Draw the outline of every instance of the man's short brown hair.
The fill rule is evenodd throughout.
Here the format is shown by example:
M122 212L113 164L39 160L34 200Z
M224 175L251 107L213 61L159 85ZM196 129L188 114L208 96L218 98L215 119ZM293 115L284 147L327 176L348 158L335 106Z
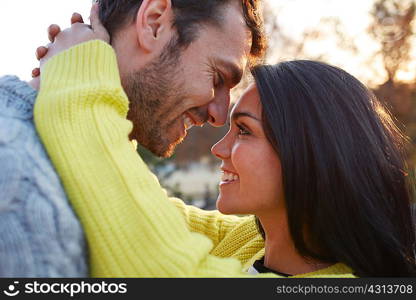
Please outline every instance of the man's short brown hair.
M261 59L264 54L266 46L260 0L171 0L175 16L172 25L177 29L178 35L178 45L185 48L198 37L198 25L205 24L221 25L221 8L232 1L240 1L242 6L244 19L252 35L252 45L250 53L251 61ZM111 36L126 25L135 20L138 11L142 3L142 0L99 0L100 7L99 14L101 21L109 32Z

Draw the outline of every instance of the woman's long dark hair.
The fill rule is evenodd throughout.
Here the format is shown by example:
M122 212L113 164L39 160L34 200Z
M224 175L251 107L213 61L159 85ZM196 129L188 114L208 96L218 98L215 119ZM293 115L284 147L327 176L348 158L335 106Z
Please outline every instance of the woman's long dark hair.
M355 78L341 69L319 62L301 60L285 62L271 66L265 65L254 68L252 73L256 81L263 108L263 124L267 137L281 160L283 184L289 229L297 250L302 256L328 262L342 262L352 268L357 276L416 276L415 251L415 231L411 211L411 190L406 173L404 154L405 139L393 122L390 116L371 92Z

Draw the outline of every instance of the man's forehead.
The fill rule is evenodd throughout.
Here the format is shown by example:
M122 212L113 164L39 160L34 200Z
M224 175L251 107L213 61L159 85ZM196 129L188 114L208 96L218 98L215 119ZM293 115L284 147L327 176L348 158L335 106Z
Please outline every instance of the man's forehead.
M211 50L210 52L209 59L217 65L227 70L230 76L230 80L234 85L238 84L241 80L249 58L252 41L250 32L244 23L239 34L231 32L230 28L218 34L217 40L210 45Z
M220 18L221 19L217 26L207 25L212 29L211 33L217 42L221 43L222 51L225 51L233 47L248 47L249 50L248 53L250 52L252 41L252 35L244 17L242 9L240 4L236 0L235 3L236 5L225 5L225 7Z

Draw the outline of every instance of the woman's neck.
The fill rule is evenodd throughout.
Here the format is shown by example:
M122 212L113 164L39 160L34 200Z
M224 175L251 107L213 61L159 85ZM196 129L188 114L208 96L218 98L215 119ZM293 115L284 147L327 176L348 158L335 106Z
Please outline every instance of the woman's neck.
M266 235L265 244L265 254L264 265L268 268L283 273L294 275L312 272L330 266L331 264L312 260L308 260L299 254L295 248L294 243L290 235L286 215L281 213L279 216L264 216L259 218Z

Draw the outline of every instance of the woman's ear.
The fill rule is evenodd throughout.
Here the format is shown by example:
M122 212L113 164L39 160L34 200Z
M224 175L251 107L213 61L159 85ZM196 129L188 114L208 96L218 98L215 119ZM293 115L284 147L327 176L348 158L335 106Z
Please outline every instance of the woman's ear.
M158 51L163 48L173 35L172 25L173 11L172 12L171 0L143 0L143 1L138 11L135 25L139 44L144 51L149 52Z

